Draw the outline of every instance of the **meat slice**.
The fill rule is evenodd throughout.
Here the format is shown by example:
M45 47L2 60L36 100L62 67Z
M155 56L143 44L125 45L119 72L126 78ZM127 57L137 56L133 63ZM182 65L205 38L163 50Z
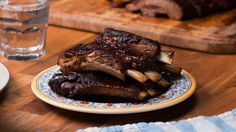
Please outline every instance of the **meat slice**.
M140 0L138 1L130 4L125 7L130 11L134 12L141 11L143 15L148 16L154 17L159 14L165 14L170 18L174 19L178 19L178 20L182 18L184 13L182 9L188 8L189 7L185 5L184 6L185 2L175 2L178 1L190 1L188 0ZM187 9L190 10L187 12L191 12L192 8ZM177 3L181 3L180 5Z
M72 98L76 98L84 96L103 95L107 96L124 98L128 99L139 100L143 100L147 98L148 94L142 86L136 82L130 81L126 83L124 83L121 81L113 77L103 73L93 72L79 73L72 72L68 73L59 73L54 75L49 81L49 85L54 92L65 97Z
M236 1L234 0L136 0L138 1L133 1L133 2L126 5L126 9L133 12L141 11L143 15L153 17L159 14L164 14L168 16L170 18L179 20L184 19L190 19L196 17L204 16L215 12L231 9L236 7Z
M127 4L133 1L134 0L108 0L112 2L112 6L115 7L123 7Z
M87 49L85 48L96 46L95 44L80 44L65 52L63 56L59 57L58 61L58 65L61 66L61 71L65 73L67 72L76 71L74 72L87 71L102 71L112 75L122 80L124 80L125 76L122 71L122 67L121 67L119 62L118 59L114 58L109 54L101 50L91 50L85 51L82 49Z
M125 76L126 70L130 69L137 70L142 72L151 67L158 61L160 54L161 49L159 43L155 41L130 33L109 28L102 33L98 36L94 42L87 44L80 44L66 51L63 55L58 58L58 64L61 68L61 72L80 71L101 71L107 73L116 77L122 80L125 80Z

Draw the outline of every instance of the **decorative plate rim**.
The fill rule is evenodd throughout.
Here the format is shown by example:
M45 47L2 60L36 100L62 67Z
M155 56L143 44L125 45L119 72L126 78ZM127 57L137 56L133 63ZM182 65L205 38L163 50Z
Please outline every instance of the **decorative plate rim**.
M153 104L145 106L141 106L128 108L94 108L83 106L78 106L70 104L63 103L48 97L39 90L37 86L37 81L43 74L52 69L58 67L58 65L55 65L44 70L37 74L32 81L31 86L33 92L38 98L47 103L60 108L74 111L79 112L87 113L102 114L127 114L136 113L145 112L162 109L168 107L172 106L181 102L187 99L188 98L195 92L196 88L196 82L192 75L186 71L185 70L181 71L187 76L188 76L191 82L190 88L183 94L178 97L175 98L175 99L164 102L159 103L157 104Z

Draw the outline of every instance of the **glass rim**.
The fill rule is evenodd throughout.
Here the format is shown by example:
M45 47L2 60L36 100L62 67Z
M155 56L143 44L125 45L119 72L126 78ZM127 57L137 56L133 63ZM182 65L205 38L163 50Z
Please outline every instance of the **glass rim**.
M43 0L38 3L25 5L24 4L14 5L9 4L5 1L2 1L0 0L1 1L0 4L0 9L15 11L30 11L37 10L43 8L47 6L49 6L50 2L50 0Z

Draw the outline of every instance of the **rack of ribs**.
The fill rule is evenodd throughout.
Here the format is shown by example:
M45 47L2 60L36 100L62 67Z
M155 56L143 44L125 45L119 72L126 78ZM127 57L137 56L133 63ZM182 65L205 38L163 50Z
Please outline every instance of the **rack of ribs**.
M148 95L144 88L137 83L138 82L133 82L131 81L127 83L124 83L117 79L109 75L96 72L90 73L92 72L84 72L80 73L70 72L71 73L67 73L61 74L63 73L55 74L53 77L49 82L49 84L54 92L69 98L78 98L82 96L100 95L118 97L122 98L138 100L142 100L148 97Z
M234 0L110 0L112 3L113 7L124 7L128 10L132 12L140 12L145 16L149 16L153 17L161 14L162 15L166 15L170 18L179 20L184 19L189 19L197 17L199 17L214 13L220 11L222 11L232 9L236 7L236 1Z
M70 97L72 97L78 94L85 94L89 95L93 94L113 96L138 100L143 100L149 96L155 96L159 93L158 88L168 88L171 84L171 79L180 75L181 68L171 64L173 55L172 51L168 52L161 49L160 44L156 41L127 32L108 28L96 38L93 42L86 44L79 44L65 51L63 55L59 57L58 62L62 74L56 75L52 78L49 84L56 93ZM75 88L71 95L64 91ZM53 82L57 82L60 79L65 80L55 85ZM67 78L77 78L71 80ZM87 82L85 86L84 82Z

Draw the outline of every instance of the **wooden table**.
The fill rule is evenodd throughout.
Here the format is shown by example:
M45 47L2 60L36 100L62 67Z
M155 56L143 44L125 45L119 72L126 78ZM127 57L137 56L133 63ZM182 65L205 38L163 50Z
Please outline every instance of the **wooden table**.
M161 110L151 112L127 115L97 115L68 111L51 106L41 101L32 93L30 85L33 78L37 73L44 69L56 64L57 56L67 48L78 42L87 42L92 40L95 36L95 34L91 33L50 26L48 31L46 55L38 60L28 61L13 61L0 58L0 62L6 65L10 72L11 79L7 87L0 94L0 131L13 131L17 130L24 131L34 131L38 130L47 131L73 131L79 128L85 128L95 126L99 127L104 126L139 122L144 121L148 122L163 121L168 121L184 119L201 115L215 115L236 108L236 55L221 55L209 54L181 49L166 47L163 48L175 50L175 58L174 63L182 67L191 73L196 78L197 84L197 90L195 94L185 101L175 106Z

